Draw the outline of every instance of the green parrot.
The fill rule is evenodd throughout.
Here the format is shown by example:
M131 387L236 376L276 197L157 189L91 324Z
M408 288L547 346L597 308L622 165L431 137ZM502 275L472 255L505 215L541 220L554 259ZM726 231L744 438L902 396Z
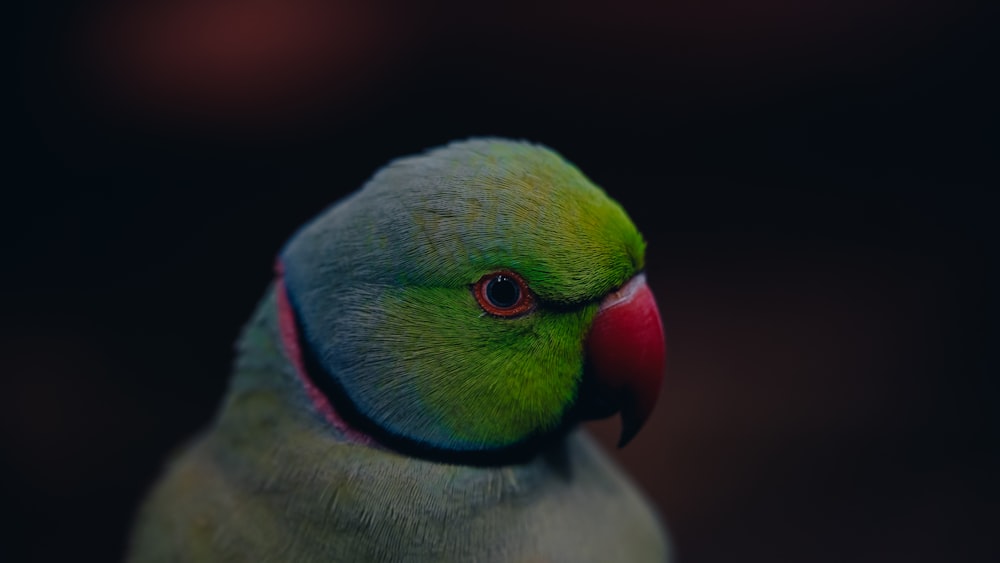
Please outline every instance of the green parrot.
M664 372L664 340L659 313L643 272L645 242L622 208L556 152L537 144L483 137L454 143L388 164L363 186L299 230L278 254L275 279L239 339L233 376L220 411L207 429L177 455L139 509L126 556L129 561L449 562L638 562L670 560L668 537L650 503L580 427L578 422L622 413L622 445L632 438L653 409Z

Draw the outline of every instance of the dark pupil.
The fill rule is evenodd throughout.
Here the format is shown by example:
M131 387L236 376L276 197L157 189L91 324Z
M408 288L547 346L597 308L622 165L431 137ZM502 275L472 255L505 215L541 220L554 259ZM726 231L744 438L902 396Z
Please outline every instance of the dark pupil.
M511 307L517 303L520 294L520 290L517 284L509 278L504 276L497 276L489 282L486 289L486 293L488 298L492 304L500 308L506 308Z

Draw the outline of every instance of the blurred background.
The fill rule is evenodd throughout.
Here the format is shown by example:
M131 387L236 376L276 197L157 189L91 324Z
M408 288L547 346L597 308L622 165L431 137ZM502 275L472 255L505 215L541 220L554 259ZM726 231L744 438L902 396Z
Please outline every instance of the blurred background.
M207 423L225 390L234 339L269 282L274 254L296 227L360 184L387 160L472 135L499 135L538 141L557 149L624 205L649 241L648 276L663 313L669 348L667 380L655 417L630 446L614 453L656 502L683 562L776 561L995 561L998 557L996 300L997 121L995 10L964 0L688 2L574 1L497 3L301 0L58 1L21 3L16 15L7 135L0 329L0 481L7 518L0 553L2 561L120 560L132 512L169 452ZM612 446L617 422L592 425L603 443Z

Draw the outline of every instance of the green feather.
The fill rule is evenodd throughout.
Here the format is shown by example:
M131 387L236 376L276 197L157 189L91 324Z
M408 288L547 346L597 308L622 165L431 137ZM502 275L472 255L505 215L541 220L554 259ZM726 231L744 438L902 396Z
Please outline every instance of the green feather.
M598 300L641 270L645 243L621 207L555 152L537 145L489 139L456 143L420 156L397 160L375 175L361 190L319 216L292 239L282 254L287 284L311 348L315 350L327 376L334 378L360 414L391 435L442 450L473 451L510 447L555 429L574 401L582 370L582 345ZM506 268L521 274L538 298L538 310L522 319L503 319L483 315L469 288L484 275Z
M372 346L389 351L389 362L400 365L421 379L414 381L419 403L416 407L439 416L442 439L452 438L487 448L512 444L531 434L552 429L559 424L566 408L573 402L582 366L582 338L596 310L596 304L558 312L542 309L533 314L513 319L499 319L483 314L470 292L436 288L392 291L382 303L385 313L384 334L391 334L391 343L371 342Z

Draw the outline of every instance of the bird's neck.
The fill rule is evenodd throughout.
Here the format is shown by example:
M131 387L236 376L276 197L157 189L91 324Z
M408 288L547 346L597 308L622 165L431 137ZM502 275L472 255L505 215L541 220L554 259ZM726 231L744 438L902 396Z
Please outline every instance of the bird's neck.
M282 284L278 282L270 287L259 304L252 318L245 327L237 345L237 356L226 400L226 409L236 407L248 397L269 394L286 406L287 414L294 420L312 430L322 431L334 441L379 447L372 438L347 424L308 376L303 366L301 349Z

